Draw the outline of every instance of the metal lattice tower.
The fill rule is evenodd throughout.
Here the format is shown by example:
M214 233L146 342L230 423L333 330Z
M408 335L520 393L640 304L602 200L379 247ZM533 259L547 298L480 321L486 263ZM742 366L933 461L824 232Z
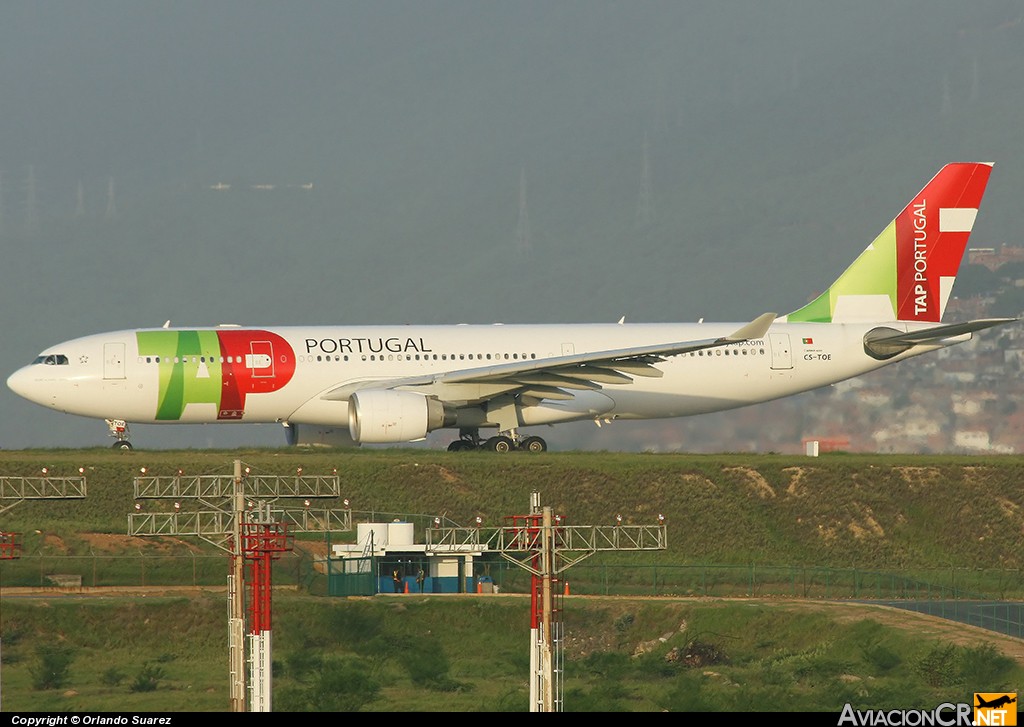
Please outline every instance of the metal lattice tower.
M21 547L20 534L16 533L0 532L0 560L12 560L20 558L22 549ZM2 642L2 629L0 629L0 642Z
M235 712L246 712L245 643L245 562L250 560L250 621L249 660L252 688L249 692L251 711L269 711L271 706L270 569L272 561L291 548L292 533L318 533L351 531L351 509L339 510L312 510L309 506L312 498L339 498L340 482L336 472L331 476L303 475L300 467L294 476L253 474L236 459L232 475L186 475L180 470L173 476L152 476L143 471L134 481L135 499L174 500L174 512L142 513L140 504L136 504L136 512L129 515L129 536L190 535L199 537L231 554L231 572L228 577L229 623L229 664L231 709ZM272 507L272 502L280 498L304 498L303 508ZM181 500L193 500L209 508L204 510L181 511Z
M86 497L87 484L83 468L79 468L79 476L51 476L47 469L43 468L41 476L0 476L0 502L4 502L0 507L0 513L4 513L22 502L29 500L81 499Z
M80 499L85 498L87 486L84 468L79 467L79 476L63 477L51 476L48 469L44 467L40 476L0 476L0 501L11 501L0 508L0 513L6 512L17 505L27 500ZM20 558L22 550L21 534L10 532L0 531L0 560L14 560Z
M530 712L554 712L563 710L562 683L564 656L564 627L562 621L562 589L558 588L561 574L584 559L601 551L663 550L667 548L666 526L660 515L658 525L622 525L619 517L615 526L569 526L562 515L555 515L549 507L540 507L540 493L535 492L531 495L530 514L507 517L505 526L494 529L475 527L433 527L426 530L426 551L428 555L488 551L497 552L505 559L531 573L531 603Z
M22 549L21 533L17 533L0 531L0 560L12 560L20 558Z
M250 589L249 608L250 697L251 712L270 712L272 705L272 563L284 553L292 550L294 537L288 534L288 524L272 521L268 506L265 513L250 513L249 521L242 525L242 552L249 565L249 585Z

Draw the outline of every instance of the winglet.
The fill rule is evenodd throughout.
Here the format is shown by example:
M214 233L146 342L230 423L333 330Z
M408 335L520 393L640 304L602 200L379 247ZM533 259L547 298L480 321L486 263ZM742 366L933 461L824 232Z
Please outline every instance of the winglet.
M766 334L771 325L777 319L777 314L772 312L766 312L728 336L718 339L722 342L734 342L760 338Z

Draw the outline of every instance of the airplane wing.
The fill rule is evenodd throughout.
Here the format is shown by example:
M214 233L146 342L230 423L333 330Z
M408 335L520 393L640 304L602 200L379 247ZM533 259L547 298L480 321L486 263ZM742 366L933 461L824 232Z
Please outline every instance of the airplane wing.
M765 313L728 336L719 338L667 343L559 356L441 372L420 376L350 382L321 395L323 400L346 401L354 392L365 389L413 389L436 395L445 400L463 404L478 403L506 393L524 396L524 403L537 403L544 399L568 400L573 398L572 390L598 390L607 384L630 384L635 376L660 377L664 374L653 365L665 361L667 357L763 337L776 317L776 313Z

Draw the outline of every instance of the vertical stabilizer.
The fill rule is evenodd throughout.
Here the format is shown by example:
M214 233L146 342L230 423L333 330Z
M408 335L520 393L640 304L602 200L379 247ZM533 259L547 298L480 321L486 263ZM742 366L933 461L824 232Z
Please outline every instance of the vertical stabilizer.
M787 316L789 322L940 321L953 286L993 165L989 163L952 163L943 167L829 289L812 302Z

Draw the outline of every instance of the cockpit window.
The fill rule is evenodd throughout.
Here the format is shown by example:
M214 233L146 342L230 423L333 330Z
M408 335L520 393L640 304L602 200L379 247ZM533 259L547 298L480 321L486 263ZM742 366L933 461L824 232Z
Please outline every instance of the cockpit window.
M62 354L51 354L47 355L42 355L36 358L33 362L33 364L57 365L68 365L69 363L67 356Z

